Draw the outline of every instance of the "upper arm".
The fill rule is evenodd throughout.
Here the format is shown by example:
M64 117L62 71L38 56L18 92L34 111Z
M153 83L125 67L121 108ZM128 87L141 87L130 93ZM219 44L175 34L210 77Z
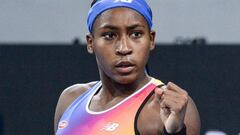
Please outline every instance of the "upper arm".
M55 110L54 123L54 130L56 133L57 129L58 123L61 118L61 117L66 110L72 103L73 101L87 90L93 86L96 82L89 82L91 83L83 84L76 84L69 87L64 90L61 94L58 100L57 105Z
M188 105L187 108L185 116L185 120L184 121L186 125L187 131L187 135L200 135L200 133L201 123L199 113L195 104L193 100L189 97Z
M78 89L80 87L79 85L81 84L78 84L71 86L65 89L61 94L58 100L57 105L55 110L54 123L54 129L56 133L58 123L62 115L67 108L74 100L75 99L72 93L72 92L74 89Z

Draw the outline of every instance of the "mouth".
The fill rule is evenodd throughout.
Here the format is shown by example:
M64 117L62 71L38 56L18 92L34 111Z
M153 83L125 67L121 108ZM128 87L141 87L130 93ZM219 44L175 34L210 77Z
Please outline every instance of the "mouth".
M131 72L134 68L135 65L132 63L128 61L121 61L119 62L115 65L115 66L118 72L122 74L127 74Z

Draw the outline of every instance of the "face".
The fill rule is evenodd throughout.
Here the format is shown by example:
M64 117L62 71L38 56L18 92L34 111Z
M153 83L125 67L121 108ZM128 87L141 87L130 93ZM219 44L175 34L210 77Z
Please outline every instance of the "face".
M99 16L97 18L93 26L93 33L87 36L88 52L95 54L98 67L100 74L101 79L108 78L112 80L121 84L128 84L133 82L139 79L143 79L147 76L144 71L146 63L147 63L150 51L154 49L155 44L154 42L155 36L155 32L149 30L147 23L143 16L131 9L127 8L113 8L115 9L108 10L104 12Z

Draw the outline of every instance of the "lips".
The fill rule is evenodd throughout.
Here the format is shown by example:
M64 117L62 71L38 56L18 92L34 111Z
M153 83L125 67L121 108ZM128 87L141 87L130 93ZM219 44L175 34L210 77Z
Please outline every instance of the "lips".
M117 63L116 66L117 67L127 67L135 65L128 61L121 61Z
M134 64L129 61L122 61L118 62L115 66L117 71L122 74L127 74L131 72L134 68Z

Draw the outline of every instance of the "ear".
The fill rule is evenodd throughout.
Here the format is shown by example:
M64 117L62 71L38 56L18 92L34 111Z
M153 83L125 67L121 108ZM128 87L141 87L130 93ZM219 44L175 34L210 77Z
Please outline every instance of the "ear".
M153 50L155 47L155 40L156 32L152 30L151 29L150 36L150 50Z
M88 53L93 54L94 52L93 43L94 45L93 40L93 36L91 34L87 34L86 36L87 46Z

